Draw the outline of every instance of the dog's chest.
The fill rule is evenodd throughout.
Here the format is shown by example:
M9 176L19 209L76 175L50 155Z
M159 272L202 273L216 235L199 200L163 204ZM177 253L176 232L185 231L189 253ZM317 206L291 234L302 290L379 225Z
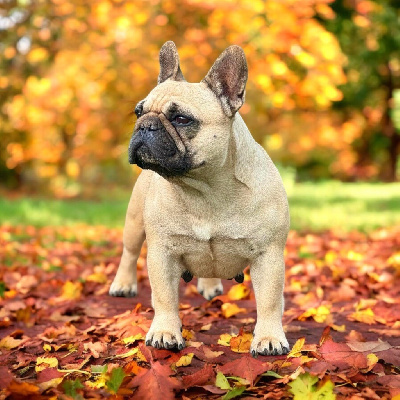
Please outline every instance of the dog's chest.
M228 279L232 278L242 271L257 254L258 247L255 241L246 236L244 232L240 232L240 227L236 226L232 223L223 225L213 224L203 221L194 221L185 233L173 234L170 237L170 251L180 258L184 267L190 271L194 276L201 277L218 277Z

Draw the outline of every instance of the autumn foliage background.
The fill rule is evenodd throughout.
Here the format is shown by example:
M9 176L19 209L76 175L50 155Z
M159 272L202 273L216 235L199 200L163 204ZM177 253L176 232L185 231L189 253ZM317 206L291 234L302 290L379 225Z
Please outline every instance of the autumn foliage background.
M400 285L400 187L399 180L400 124L400 11L396 0L92 0L0 0L0 399L93 398L136 399L259 398L284 399L400 399ZM139 170L128 165L127 147L135 121L133 107L157 84L159 48L166 40L173 40L179 49L182 71L188 81L200 81L221 52L230 44L239 44L246 53L249 69L246 102L240 111L256 140L264 146L281 171L289 197L292 225L285 253L286 273L284 327L292 349L288 356L261 356L256 360L247 355L257 315L248 272L243 283L224 282L225 293L209 302L197 293L195 281L180 286L180 310L187 347L181 352L144 347L144 339L153 318L145 246L138 261L138 298L111 298L107 293L122 254L122 225L132 184Z
M132 175L127 164L127 143L135 121L131 113L137 101L142 100L156 83L158 72L158 51L165 40L174 40L179 50L183 72L188 81L200 81L222 50L233 43L243 46L249 65L249 78L246 101L241 113L256 139L264 146L278 164L295 167L298 180L331 177L346 180L371 179L397 180L398 174L400 92L396 91L400 82L400 32L397 7L393 1L339 0L276 1L206 0L96 1L90 2L55 0L49 1L11 0L1 2L0 35L0 174L2 185L11 188L25 188L46 191L61 196L91 195L101 185L132 185Z

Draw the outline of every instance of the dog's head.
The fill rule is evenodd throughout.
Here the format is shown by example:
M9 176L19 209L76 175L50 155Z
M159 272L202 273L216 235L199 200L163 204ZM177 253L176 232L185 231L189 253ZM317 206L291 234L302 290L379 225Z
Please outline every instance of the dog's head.
M182 176L205 165L212 166L219 166L226 154L231 134L233 117L242 105L244 101L247 76L247 64L243 50L237 46L231 46L224 51L216 61L204 79L199 83L189 83L185 81L179 65L179 58L175 44L170 41L164 44L160 51L160 72L157 85L146 98L138 103L135 110L138 119L129 146L129 162L145 169L151 169L165 177Z

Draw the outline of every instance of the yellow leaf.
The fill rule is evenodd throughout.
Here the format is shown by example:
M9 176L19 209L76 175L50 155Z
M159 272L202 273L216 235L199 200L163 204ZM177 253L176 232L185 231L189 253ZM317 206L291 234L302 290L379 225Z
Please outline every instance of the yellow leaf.
M253 337L252 333L244 333L231 338L230 342L230 346L232 351L241 353L245 353L249 352L251 343Z
M82 290L82 285L80 282L76 282L66 281L62 288L62 292L61 296L63 299L70 300L76 300L80 298Z
M217 343L221 345L229 347L230 345L230 341L232 337L230 334L224 333L225 334L221 334L219 339Z
M106 386L107 376L104 374L100 374L94 382L93 380L93 382L89 380L85 381L85 385L91 388L98 388L96 389L102 388Z
M346 330L346 325L344 324L339 326L339 325L332 324L331 327L334 330L340 332L345 332Z
M39 372L45 369L50 368L54 368L58 366L58 359L54 357L37 357L36 365L35 370L37 372Z
M47 344L44 344L43 347L44 351L49 352L50 352L52 348L51 345Z
M367 308L367 309L359 311L357 311L349 315L348 318L350 320L354 320L356 321L365 323L371 325L369 324L373 324L376 322L375 315L372 309L371 308Z
M148 361L141 351L140 352L140 348L137 352L136 356L136 360L144 362L148 362Z
M187 366L191 364L192 359L194 355L194 353L188 353L180 358L176 363L176 367L178 367Z
M316 322L321 323L326 322L327 319L330 314L330 309L326 306L320 306L317 308L311 308L306 311L301 315L297 319L304 322L307 318L312 317Z
M194 337L194 331L190 331L186 329L183 329L182 334L183 338L187 340L192 340Z
M234 303L225 303L221 305L222 314L225 318L229 318L239 313L243 313L247 311L246 310L245 308L240 308Z
M367 363L368 365L366 373L367 372L368 372L378 363L379 359L375 354L371 353L367 355Z
M14 337L10 336L5 336L0 342L0 348L11 349L13 349L19 346L23 341L22 339L15 339Z
M238 284L231 287L227 294L229 300L240 300L245 298L249 295L250 291L250 290L245 284L241 283L242 284Z
M136 347L123 354L119 354L112 357L115 358L126 358L134 355L138 353L139 351L140 350Z
M135 342L140 340L144 340L145 338L146 337L142 335L144 334L139 333L133 336L130 336L126 338L123 338L122 340L124 344L131 344Z
M289 357L287 358L293 357L293 358L301 356L301 351L305 343L305 337L300 337L293 346L287 357Z

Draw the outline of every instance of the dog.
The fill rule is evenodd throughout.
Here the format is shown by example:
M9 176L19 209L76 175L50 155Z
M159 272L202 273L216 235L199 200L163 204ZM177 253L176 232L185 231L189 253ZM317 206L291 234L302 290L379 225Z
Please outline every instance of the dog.
M244 102L248 70L244 52L238 45L229 46L217 59L201 83L187 83L181 71L178 53L174 42L168 41L161 48L158 84L135 108L137 120L129 145L129 162L143 168L133 189L127 212L123 238L123 251L119 267L109 292L113 296L135 296L137 292L136 264L143 242L147 240L148 250L147 261L154 313L152 324L146 336L146 345L158 348L184 348L185 342L181 334L182 325L178 312L178 288L181 277L188 281L194 276L198 277L198 290L208 300L223 292L222 279L243 280L243 269L249 265L257 306L257 319L250 351L253 356L287 354L290 348L282 326L284 278L285 274L284 251L290 224L287 197L279 172L265 151L253 138L238 111Z

